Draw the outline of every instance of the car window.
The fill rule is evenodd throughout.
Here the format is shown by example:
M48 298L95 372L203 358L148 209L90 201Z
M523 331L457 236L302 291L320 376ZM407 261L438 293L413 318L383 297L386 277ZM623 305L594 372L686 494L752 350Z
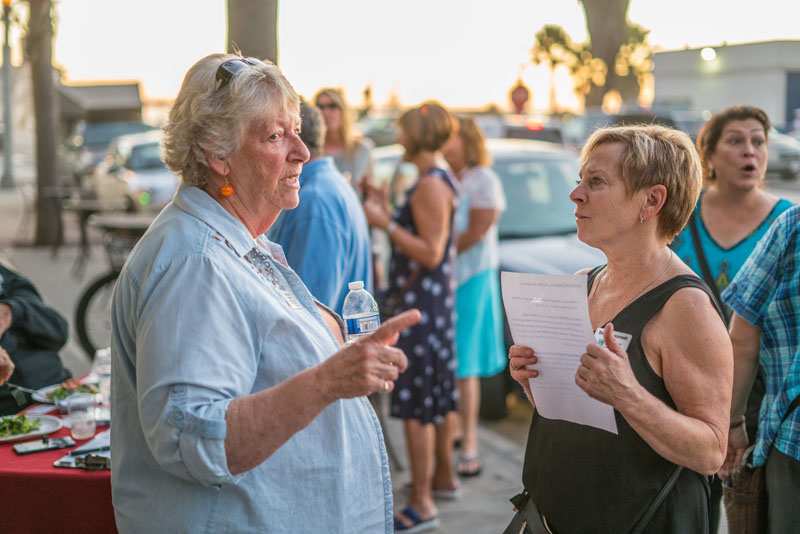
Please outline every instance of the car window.
M108 144L113 138L128 134L140 133L152 130L155 128L144 123L126 122L112 122L110 123L90 123L86 124L82 134L84 144L89 145L99 145Z
M130 154L124 166L134 171L138 170L157 169L166 167L161 159L160 146L158 142L143 144L133 146Z
M559 158L544 158L538 159L522 158L512 159L498 158L492 166L502 181L508 206L499 221L499 233L501 238L519 238L571 232L575 231L574 206L569 199L569 194L578 175L578 160Z
M384 158L376 158L373 165L373 174L372 178L374 186L381 186L384 184L390 183L392 179L400 157L386 157Z

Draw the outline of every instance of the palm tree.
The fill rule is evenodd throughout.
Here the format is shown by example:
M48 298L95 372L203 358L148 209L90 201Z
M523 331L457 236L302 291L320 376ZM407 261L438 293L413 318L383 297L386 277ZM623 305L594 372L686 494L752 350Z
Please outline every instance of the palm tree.
M574 44L565 30L560 25L548 24L535 34L534 46L532 50L532 59L535 64L547 63L550 69L549 92L549 110L554 113L558 111L557 106L555 82L555 69L560 65L570 66L575 60Z
M228 24L227 49L231 53L241 51L242 55L269 60L277 64L278 56L277 30L278 12L278 0L228 0L227 4Z
M57 173L57 125L52 60L53 27L52 0L29 0L30 8L26 52L31 68L34 103L36 150L37 193L36 202L36 224L34 244L38 246L57 245L62 242L61 207L60 197L55 192L59 183L59 177Z

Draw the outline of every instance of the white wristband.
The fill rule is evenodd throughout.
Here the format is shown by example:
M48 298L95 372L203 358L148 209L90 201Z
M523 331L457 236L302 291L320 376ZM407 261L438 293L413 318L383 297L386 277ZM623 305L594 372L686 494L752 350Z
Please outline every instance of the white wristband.
M389 236L391 236L394 231L398 228L398 224L394 221L390 220L386 227L386 231Z

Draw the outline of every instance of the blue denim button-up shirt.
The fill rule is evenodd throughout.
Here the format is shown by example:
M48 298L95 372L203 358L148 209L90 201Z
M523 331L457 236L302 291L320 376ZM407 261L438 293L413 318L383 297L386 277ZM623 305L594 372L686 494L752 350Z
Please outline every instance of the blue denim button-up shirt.
M112 312L113 411L112 416L112 487L117 526L121 533L146 532L193 533L254 532L355 533L392 531L392 501L390 475L381 429L369 402L364 398L337 401L326 408L310 425L297 433L262 464L236 477L229 470L225 456L226 410L233 399L269 388L322 361L339 349L307 289L285 262L280 247L261 237L255 241L242 225L201 189L184 185L131 253L114 292ZM255 258L270 265L256 265ZM273 276L264 276L265 266Z

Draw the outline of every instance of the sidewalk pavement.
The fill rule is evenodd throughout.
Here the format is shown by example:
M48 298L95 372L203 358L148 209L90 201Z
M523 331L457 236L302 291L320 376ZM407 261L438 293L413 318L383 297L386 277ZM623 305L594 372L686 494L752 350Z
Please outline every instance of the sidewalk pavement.
M519 493L521 487L524 447L496 432L480 424L478 432L480 458L484 469L480 476L461 480L462 497L453 501L436 501L441 527L435 532L447 534L498 534L503 531L514 515L509 498ZM386 435L393 445L405 467L401 473L394 469L392 474L396 511L405 507L407 497L402 488L410 480L410 476L401 421L397 419L386 417Z

